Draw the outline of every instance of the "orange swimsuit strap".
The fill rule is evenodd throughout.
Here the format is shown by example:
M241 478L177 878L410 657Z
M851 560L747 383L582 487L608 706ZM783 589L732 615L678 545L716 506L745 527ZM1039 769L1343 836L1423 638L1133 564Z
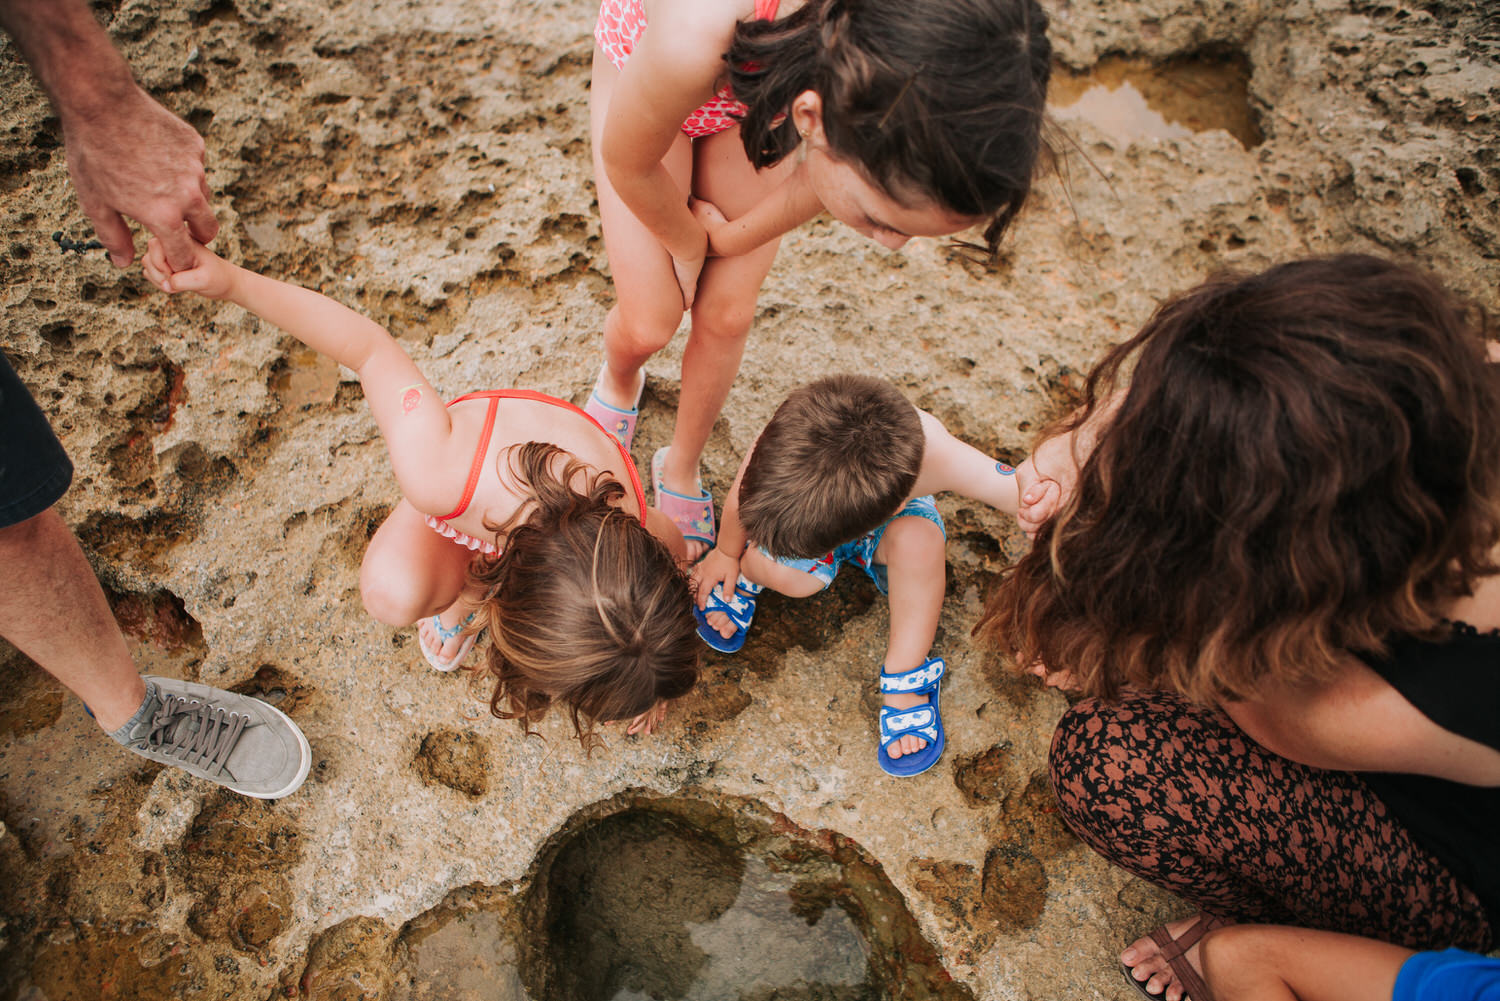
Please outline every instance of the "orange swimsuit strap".
M565 401L536 391L521 389L477 391L448 401L447 406L475 399L488 399L489 403L483 428L460 504L452 513L442 516L439 520L446 522L461 515L471 503L483 466L483 462L492 432L499 400L504 399L521 399L553 405L583 416L614 444L622 456L639 506L641 524L645 526L647 506L641 480L630 455L612 434L584 411Z

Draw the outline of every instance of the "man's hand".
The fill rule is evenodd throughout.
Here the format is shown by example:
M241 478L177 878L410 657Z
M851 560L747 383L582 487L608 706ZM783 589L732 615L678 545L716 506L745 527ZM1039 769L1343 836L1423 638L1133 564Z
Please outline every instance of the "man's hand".
M172 114L132 83L120 102L106 113L76 112L60 108L69 169L83 209L116 267L127 267L135 257L131 232L123 216L138 220L162 243L166 264L174 271L194 267L194 243L209 243L219 231L204 171L204 142L193 128Z

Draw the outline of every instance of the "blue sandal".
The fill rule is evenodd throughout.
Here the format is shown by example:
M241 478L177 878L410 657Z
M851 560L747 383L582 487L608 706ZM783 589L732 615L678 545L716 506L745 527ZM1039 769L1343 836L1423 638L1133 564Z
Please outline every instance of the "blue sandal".
M694 604L693 612L698 622L698 634L714 650L725 653L738 652L744 645L755 611L756 601L764 586L750 582L742 574L738 580L733 597L727 601L723 598L721 584L716 584L710 593L706 608L700 609ZM727 638L707 621L707 614L719 611L729 617L735 628L734 633Z
M888 774L899 777L915 776L931 768L941 756L945 743L944 731L938 704L940 681L947 669L942 658L931 658L918 667L900 674L888 674L883 667L879 677L879 686L882 694L928 695L929 703L905 709L882 706L879 713L880 740L877 757L880 767ZM919 751L891 759L886 748L893 742L908 734L926 740L926 746Z

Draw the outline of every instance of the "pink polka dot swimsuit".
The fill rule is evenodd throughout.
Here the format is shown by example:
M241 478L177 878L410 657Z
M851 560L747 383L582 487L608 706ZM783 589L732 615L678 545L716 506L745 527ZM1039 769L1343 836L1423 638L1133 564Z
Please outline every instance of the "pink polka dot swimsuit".
M597 44L616 68L623 68L639 37L646 27L644 0L603 0L594 33ZM707 137L738 125L737 117L745 112L747 106L735 100L726 86L711 100L691 113L681 127L684 134L691 138ZM780 0L755 0L754 20L772 20L776 15Z

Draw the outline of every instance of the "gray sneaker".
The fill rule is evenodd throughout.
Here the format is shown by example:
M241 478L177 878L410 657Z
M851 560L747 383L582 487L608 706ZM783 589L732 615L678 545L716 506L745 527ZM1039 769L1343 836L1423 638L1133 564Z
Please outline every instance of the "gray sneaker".
M309 744L299 727L281 711L258 699L201 684L145 675L147 697L133 718L109 736L133 751L153 761L177 767L242 794L260 799L276 799L292 793L304 782L312 762Z

